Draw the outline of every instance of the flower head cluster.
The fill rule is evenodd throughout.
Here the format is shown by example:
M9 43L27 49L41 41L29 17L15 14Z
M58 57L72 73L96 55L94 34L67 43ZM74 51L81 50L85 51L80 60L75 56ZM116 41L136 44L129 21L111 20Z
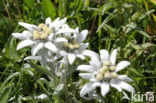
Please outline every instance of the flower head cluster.
M20 25L26 28L28 30L26 30L21 33L13 33L12 35L17 38L18 38L24 41L22 41L18 44L17 49L18 50L25 47L30 46L32 47L32 54L33 56L36 55L37 52L41 49L46 48L53 52L57 52L58 50L55 45L54 45L52 41L56 32L60 30L58 29L62 26L61 25L65 24L65 23L67 19L65 18L61 20L60 21L58 17L55 21L51 22L51 19L49 18L47 18L44 25L43 23L42 23L37 26L36 25L20 22L19 21L19 25Z
M63 61L66 65L66 63L68 60L71 65L75 60L77 56L79 58L81 59L85 59L85 55L84 57L83 53L86 49L88 47L88 43L81 43L86 39L88 32L88 30L84 30L80 32L79 31L78 27L74 30L68 30L71 32L64 32L63 36L64 34L63 38L61 37L60 37L56 39L55 43L59 49L60 51L58 55L59 56L63 56L62 62ZM62 29L70 28L67 25ZM63 33L61 32L56 33L59 35Z
M48 58L51 58L54 53L56 54L54 58L57 59L61 57L63 57L62 61L61 62L65 63L69 62L71 64L75 61L76 57L78 57L82 59L86 58L82 55L82 52L84 52L88 46L88 43L80 43L84 40L85 40L88 33L88 31L87 30L83 30L80 34L78 28L74 29L70 28L66 23L67 19L65 18L61 20L58 18L52 22L50 17L45 20L45 23L42 23L36 26L36 25L20 22L19 23L19 24L27 29L21 33L12 33L13 36L22 40L18 45L17 48L17 50L19 50L25 47L30 46L31 46L32 49L31 50L32 56L30 56L24 59L37 59L41 60L42 58L42 62L48 61ZM35 55L38 54L38 56Z
M109 92L110 88L110 86L117 89L120 92L124 89L130 92L134 92L134 88L126 82L130 82L133 80L125 75L119 75L118 72L119 71L127 67L127 66L131 64L127 61L122 61L116 65L115 66L117 52L116 48L112 53L110 57L108 51L104 50L100 50L100 58L99 55L97 53L88 50L84 52L84 55L91 57L90 64L91 65L82 65L78 66L77 70L79 70L87 72L88 73L81 73L79 74L82 78L87 79L91 80L90 81L89 83L85 84L82 88L80 92L80 95L83 97L87 94L95 90L97 86L98 87L101 87L101 92L102 96L104 96Z

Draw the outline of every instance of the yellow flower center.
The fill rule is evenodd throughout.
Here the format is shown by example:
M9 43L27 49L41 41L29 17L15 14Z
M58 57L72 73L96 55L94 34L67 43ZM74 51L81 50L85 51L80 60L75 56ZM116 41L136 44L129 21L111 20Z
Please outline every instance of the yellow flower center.
M38 27L40 29L42 29L43 28L45 24L39 24Z
M105 62L104 60L104 65L108 66L109 64L110 66L111 62L106 60Z
M44 24L39 24L38 26L39 30L34 30L33 33L33 37L32 35L33 39L37 40L40 39L46 39L48 36L52 31L49 27L48 29L48 26Z
M116 67L115 66L111 66L110 69L111 71L115 71L116 69Z
M39 32L36 30L34 30L33 35L34 40L35 39L39 39L40 37Z
M111 62L109 61L104 61L102 68L99 69L97 74L96 77L97 80L108 79L113 78L117 78L118 76L118 74L114 71L116 70L116 66L111 65Z
M111 75L113 78L117 78L118 76L119 75L115 72L112 72Z
M79 48L81 46L79 44L75 44L74 46L75 48Z
M103 75L99 74L97 74L96 77L97 80L102 80L103 79Z
M64 45L63 45L65 49L70 50L74 50L79 48L80 46L81 45L74 40L70 40L69 38L68 42L70 43L64 43Z
M40 33L40 38L42 39L46 39L48 35L46 33L42 33L41 35Z
M111 78L111 73L107 72L104 74L104 78L109 78L107 79Z

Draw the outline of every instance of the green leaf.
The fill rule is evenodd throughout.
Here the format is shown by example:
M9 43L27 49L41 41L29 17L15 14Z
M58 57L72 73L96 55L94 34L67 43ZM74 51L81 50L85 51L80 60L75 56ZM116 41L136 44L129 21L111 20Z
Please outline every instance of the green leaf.
M135 30L144 36L148 38L151 38L150 35L148 35L145 31L137 30Z
M135 75L143 77L143 75L137 70L133 68L128 69L135 74Z
M52 0L43 0L41 8L44 16L47 17L52 17L54 19L56 15L56 12L54 4L50 1Z
M13 85L9 86L7 86L9 87L5 89L5 90L0 97L0 103L7 103L7 101L11 92Z
M32 67L45 74L46 75L48 75L56 79L56 78L55 74L42 67L31 62L29 62L29 63Z
M82 0L77 0L76 4L77 10L80 10L82 7L84 3L84 1Z
M147 43L142 44L142 47L145 49L149 47L151 47L155 45L149 42Z
M114 28L109 25L105 24L103 27L111 36L112 38L112 34L114 38L115 37L119 34L119 30Z
M16 40L13 36L13 38L11 38L10 42L9 46L10 44L9 49L9 57L14 60L17 61L20 59L19 56L19 55L16 49Z
M8 82L10 80L17 75L19 75L19 72L15 72L17 73L14 73L8 76L1 86L0 89L0 94L2 92L5 86ZM0 103L1 103L1 102L0 101Z
M128 28L136 30L137 32L148 38L151 38L150 35L149 35L144 31L143 31L138 28L137 28L135 24L132 23L125 26L129 27ZM128 30L127 29L127 31L128 31Z
M106 24L116 16L118 16L113 13L110 13L108 17L107 15L107 17L98 28L96 32L97 32ZM114 12L116 12L115 9Z
M54 92L55 95L59 94L63 89L65 84L60 83L56 88Z
M143 0L135 0L139 3L143 3Z
M150 10L144 14L141 15L139 19L140 20L141 20L155 11L153 8L152 10Z
M84 6L87 7L89 7L90 0L85 0L84 2Z
M25 4L30 8L32 8L34 6L35 0L24 0L24 4Z
M102 10L102 15L104 15L106 11L112 8L112 3L109 2L105 4Z

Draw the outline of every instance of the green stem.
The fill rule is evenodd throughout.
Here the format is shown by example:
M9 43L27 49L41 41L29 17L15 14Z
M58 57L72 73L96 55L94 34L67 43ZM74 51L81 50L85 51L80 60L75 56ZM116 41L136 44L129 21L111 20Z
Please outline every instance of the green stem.
M101 29L98 31L98 37L99 41L98 39L99 43L99 50L101 50L101 38L102 34ZM101 25L102 21L102 17L103 16L99 15L98 26L99 27Z
M11 20L11 16L8 10L8 9L5 4L4 0L2 0L2 2L8 15L10 20Z

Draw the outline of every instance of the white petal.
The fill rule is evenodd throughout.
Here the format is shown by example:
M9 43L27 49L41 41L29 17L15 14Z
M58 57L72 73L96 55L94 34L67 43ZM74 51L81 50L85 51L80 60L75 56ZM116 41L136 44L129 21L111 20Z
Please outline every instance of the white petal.
M94 68L93 69L97 71L100 67L101 69L101 65L98 64L98 63L91 61L89 61L90 65Z
M69 28L69 25L65 24L61 26L63 27L61 28Z
M109 54L107 50L103 49L104 50L100 50L100 57L102 62L106 61L104 60L109 60Z
M74 60L75 62L76 56L74 54L70 53L68 55L68 59L70 64L73 64Z
M63 19L59 21L59 26L61 26L66 23L67 19L66 17L64 18Z
M90 78L90 82L98 82L100 81L94 78Z
M91 79L93 75L92 73L78 73L80 74L78 75L84 79Z
M83 60L85 59L85 56L80 54L77 54L76 56Z
M79 33L79 27L76 27L75 30L76 33Z
M22 33L12 33L12 34L15 38L19 38L19 39L23 38L24 34L23 36Z
M104 96L108 93L110 88L108 83L104 82L101 84L101 92L102 96Z
M125 68L130 65L130 62L126 61L121 61L121 62L117 64L116 68L116 72L117 72Z
M74 33L75 32L74 29L68 28L63 28L59 30L58 31L56 34L67 33Z
M32 31L36 28L38 27L36 26L35 25L22 22L17 23L22 26L27 29L27 30Z
M55 41L55 42L60 43L68 42L69 41L65 38L57 38Z
M88 56L91 58L90 64L97 69L98 67L98 69L101 68L101 63L99 59L99 55L93 51L89 50L85 50L83 53L83 55Z
M122 80L128 82L132 82L133 80L126 75L118 75L118 78L116 79Z
M12 33L12 35L16 38L23 40L28 38L31 34L29 31L24 31L21 33Z
M99 60L99 58L98 54L93 51L89 50L85 50L83 53L83 55L88 56L92 59L96 59Z
M38 43L34 49L33 48L32 55L35 56L37 52L41 49L42 49L44 44L42 43Z
M68 38L72 37L72 34L70 32L68 32L64 33L65 38L66 37L70 37Z
M83 54L84 50L85 51L89 44L87 43L83 44L85 43L80 44L80 46L76 51L75 49L75 53L79 54Z
M47 18L46 18L45 22L46 24L50 24L51 22L51 18L49 17Z
M101 82L94 82L93 85L93 87L100 87L101 86Z
M88 93L92 91L97 87L93 86L93 83L88 83L86 84L82 87L82 88L80 92L80 96L82 97L86 95Z
M63 50L59 51L59 53L62 57L63 56L67 55L67 52Z
M115 84L116 83L111 83L111 87L116 88L120 93L122 91L121 87Z
M129 92L133 92L134 94L135 91L133 87L127 83L123 81L120 81L117 85L126 90Z
M33 45L35 43L31 40L25 40L23 41L22 41L18 44L17 49L18 50L25 47Z
M110 60L113 66L114 64L115 66L117 52L117 49L113 50L113 51L111 55Z
M76 38L77 42L79 42L79 43L85 40L88 34L88 30L83 30L79 35L78 33Z
M40 100L45 99L49 97L45 94L42 94L38 96L37 99L42 99Z
M50 24L49 28L53 28L57 29L56 25L57 26L58 25L60 18L59 17L57 18L52 22Z
M41 60L41 56L29 56L25 58L23 59L25 60Z
M79 70L89 72L94 72L93 68L91 67L93 66L87 65L82 65L78 66L77 70Z
M58 17L52 22L55 23L59 22L60 18Z
M56 53L57 51L58 53L58 50L55 45L51 42L46 42L48 43L45 43L44 47L45 47L51 51Z
M49 37L48 35L48 39L49 41L53 40L54 34L55 33L50 33Z

